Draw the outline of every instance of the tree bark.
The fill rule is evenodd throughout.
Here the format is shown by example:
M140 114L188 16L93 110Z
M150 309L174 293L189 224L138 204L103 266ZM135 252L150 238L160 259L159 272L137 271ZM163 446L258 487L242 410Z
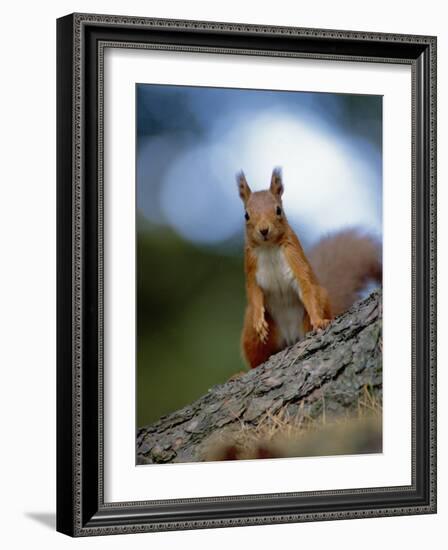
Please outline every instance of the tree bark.
M190 405L163 417L153 425L143 427L137 430L136 456L137 464L180 462L195 462L201 460L202 445L207 438L231 427L255 426L268 411L273 414L285 407L289 415L302 415L307 418L317 418L323 414L335 416L356 410L361 395L367 385L372 396L378 399L382 398L382 315L381 292L377 290L365 299L356 303L348 312L337 318L324 331L311 333L305 339L273 356L267 362L235 379L213 387L203 396Z

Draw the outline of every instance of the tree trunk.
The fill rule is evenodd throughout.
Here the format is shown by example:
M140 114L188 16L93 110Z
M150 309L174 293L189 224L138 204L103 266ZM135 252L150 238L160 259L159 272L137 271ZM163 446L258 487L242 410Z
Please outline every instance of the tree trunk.
M255 427L268 412L274 414L284 408L290 416L301 415L305 418L317 418L323 414L335 416L356 410L362 393L367 386L371 395L380 400L382 393L382 321L381 292L375 291L367 298L357 303L347 312L333 321L329 327L323 331L309 334L305 339L273 356L267 362L235 379L213 387L203 396L190 405L163 417L155 424L138 429L136 446L137 464L201 461L204 442L206 439L232 427Z

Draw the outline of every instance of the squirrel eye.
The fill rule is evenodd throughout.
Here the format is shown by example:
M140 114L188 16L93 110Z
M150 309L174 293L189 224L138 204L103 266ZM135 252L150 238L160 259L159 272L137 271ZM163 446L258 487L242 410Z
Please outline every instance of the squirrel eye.
M247 211L245 211L245 217L246 221L248 221L250 217Z
M277 216L281 216L282 212L281 208L278 206L277 205L276 212Z

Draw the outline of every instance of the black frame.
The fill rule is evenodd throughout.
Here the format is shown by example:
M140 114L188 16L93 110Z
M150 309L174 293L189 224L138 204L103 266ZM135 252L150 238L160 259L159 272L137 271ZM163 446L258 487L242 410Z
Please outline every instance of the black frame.
M436 38L432 37L191 21L166 20L90 14L73 14L57 20L57 208L58 260L57 445L57 530L72 536L81 536L179 529L186 529L428 513L436 513L436 123ZM413 218L413 324L413 469L411 486L369 489L241 496L109 504L104 502L102 474L102 307L103 255L102 106L103 50L109 47L139 47L212 52L406 64L412 66L412 98L413 150L412 154Z

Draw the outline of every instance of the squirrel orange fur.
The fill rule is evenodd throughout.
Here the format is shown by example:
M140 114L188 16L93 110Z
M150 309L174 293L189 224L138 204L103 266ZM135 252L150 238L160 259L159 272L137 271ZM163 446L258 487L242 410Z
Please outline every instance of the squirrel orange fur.
M307 257L297 236L288 222L282 204L283 185L281 170L277 167L272 174L270 189L252 193L243 172L237 175L239 193L245 207L246 231L245 254L245 268L247 303L241 340L243 355L252 369L267 360L269 356L302 339L307 332L325 328L333 317L348 309L358 297L358 293L369 279L381 280L380 248L372 238L357 235L355 231L346 231L323 239L310 252Z

